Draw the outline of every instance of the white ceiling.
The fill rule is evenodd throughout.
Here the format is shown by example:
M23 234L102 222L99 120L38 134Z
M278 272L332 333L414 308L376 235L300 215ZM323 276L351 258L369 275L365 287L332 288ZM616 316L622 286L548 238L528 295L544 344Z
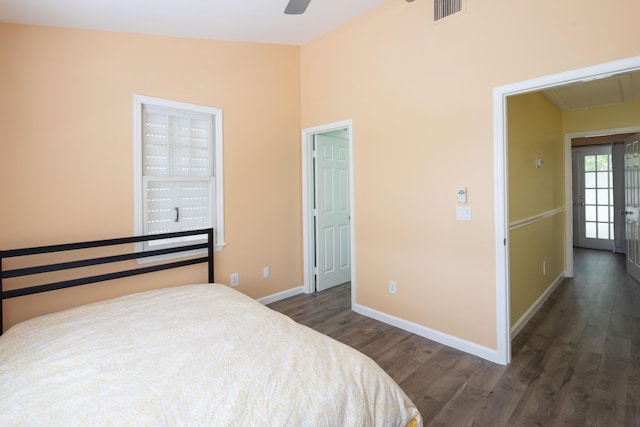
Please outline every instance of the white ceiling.
M305 13L301 15L285 15L283 12L289 0L0 0L0 22L101 30L210 39L301 45L328 32L382 4L387 0L312 0Z
M631 73L585 82L562 86L544 91L545 95L562 111L568 111L601 107L636 102L640 101L640 73Z

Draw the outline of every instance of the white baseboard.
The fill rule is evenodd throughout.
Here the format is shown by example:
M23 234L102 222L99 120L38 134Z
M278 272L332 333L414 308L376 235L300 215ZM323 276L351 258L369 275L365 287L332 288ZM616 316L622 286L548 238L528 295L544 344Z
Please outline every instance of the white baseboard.
M281 300L287 298L297 295L302 294L304 289L303 285L298 287L294 288L264 297L258 298L257 301L264 305L267 305Z
M355 312L382 322L399 328L431 340L439 343L479 357L498 364L502 364L499 359L497 350L485 347L472 342L461 339L393 316L356 304L352 307Z
M498 356L498 350L479 345L475 343L428 328L403 319L360 305L354 304L352 308L354 312L371 318L442 344L476 356L497 364L503 364ZM520 331L539 309L565 277L564 272L559 275L536 302L531 307L514 325L511 329L511 339L517 335ZM300 286L291 289L257 299L261 304L266 305L294 296L304 293L304 287Z
M563 272L557 277L545 291L523 315L511 328L511 339L513 340L522 329L531 319L541 307L557 287L561 283L565 277L565 273Z

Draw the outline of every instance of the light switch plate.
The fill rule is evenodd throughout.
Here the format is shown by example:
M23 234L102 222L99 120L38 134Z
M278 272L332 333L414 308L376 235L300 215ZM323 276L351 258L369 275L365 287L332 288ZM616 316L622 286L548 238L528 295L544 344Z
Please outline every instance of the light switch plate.
M456 219L460 221L471 221L471 208L469 207L456 207Z

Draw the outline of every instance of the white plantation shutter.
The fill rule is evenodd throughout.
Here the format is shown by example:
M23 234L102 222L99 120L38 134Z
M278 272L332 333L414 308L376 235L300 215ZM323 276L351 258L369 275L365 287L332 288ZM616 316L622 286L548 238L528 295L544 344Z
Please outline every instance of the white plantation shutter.
M216 196L216 153L221 157L221 147L216 146L216 136L221 135L221 130L215 128L221 125L219 110L145 97L135 97L139 111L137 123L139 131L139 151L141 202L140 206L142 221L141 227L144 234L154 234L214 227L216 234L220 234L220 222L216 222L217 201ZM168 242L164 241L149 242L149 245L160 245ZM217 240L216 246L222 243ZM221 167L221 161L217 164Z
M205 228L209 226L211 214L210 204L211 184L206 181L187 181L177 182L157 180L147 180L146 191L146 221L148 225L148 233L153 234Z
M202 114L183 112L164 108L143 105L143 176L168 177L213 177L213 148L212 117Z

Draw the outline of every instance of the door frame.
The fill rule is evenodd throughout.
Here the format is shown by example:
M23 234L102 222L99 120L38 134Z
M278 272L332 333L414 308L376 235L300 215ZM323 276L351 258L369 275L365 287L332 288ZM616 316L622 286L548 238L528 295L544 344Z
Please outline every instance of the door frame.
M302 129L302 181L303 225L303 265L304 279L303 292L308 294L315 292L314 285L314 245L315 241L313 231L313 199L314 195L313 156L312 144L314 135L341 129L348 129L349 181L349 205L351 218L349 239L351 268L351 300L352 308L355 303L355 291L356 287L355 272L355 216L353 191L353 126L352 119Z
M493 88L494 169L495 221L496 273L496 297L497 363L508 364L511 360L510 293L509 247L508 177L507 134L507 97L534 92L554 87L609 77L616 74L640 71L640 56L628 58L523 81ZM570 139L567 147L567 136L565 135L565 253L566 266L565 276L573 277L573 240L572 217L571 148Z
M567 239L566 243L567 247L567 252L570 252L570 265L568 256L566 259L567 263L565 277L573 277L573 251L568 249L573 247L574 242L573 227L573 206L572 202L573 192L573 167L571 159L565 163L565 189L569 188L571 197L567 199L565 194L565 199L571 206L571 216L570 221L566 221L566 227L571 227L571 241ZM588 131L569 133L564 135L564 146L565 152L571 156L573 148L571 144L572 139L577 138L603 136L630 133L636 133L640 132L640 126L633 126L622 128L611 128ZM613 244L615 250L615 241ZM612 155L613 157L613 148Z

